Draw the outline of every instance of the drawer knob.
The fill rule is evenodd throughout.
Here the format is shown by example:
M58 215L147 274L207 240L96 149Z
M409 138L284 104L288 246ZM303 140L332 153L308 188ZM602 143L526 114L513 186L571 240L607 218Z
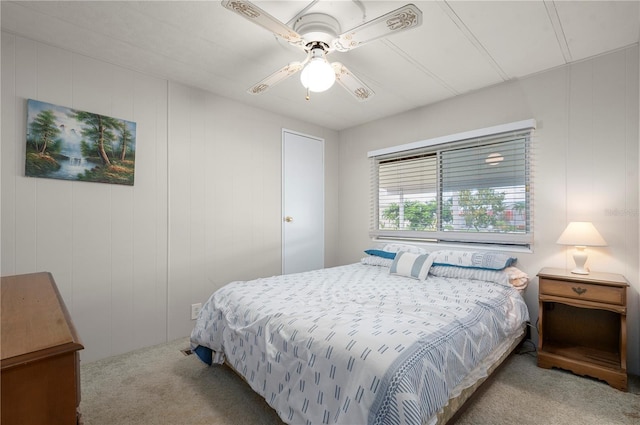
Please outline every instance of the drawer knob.
M588 291L586 290L588 289L584 289L579 287L572 287L572 289L576 294L581 295Z

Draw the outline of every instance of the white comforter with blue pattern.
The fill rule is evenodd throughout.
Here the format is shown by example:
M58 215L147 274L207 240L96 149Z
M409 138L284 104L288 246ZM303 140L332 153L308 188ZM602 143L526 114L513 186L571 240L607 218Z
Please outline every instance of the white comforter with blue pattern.
M229 284L214 293L203 307L191 336L192 348L207 347L213 350L213 363L228 361L275 410L287 424L420 424L433 422L436 414L448 401L450 392L499 342L521 330L522 323L528 320L527 308L519 292L510 286L485 281L442 278L429 275L425 282L390 274L387 267L354 264L345 266Z

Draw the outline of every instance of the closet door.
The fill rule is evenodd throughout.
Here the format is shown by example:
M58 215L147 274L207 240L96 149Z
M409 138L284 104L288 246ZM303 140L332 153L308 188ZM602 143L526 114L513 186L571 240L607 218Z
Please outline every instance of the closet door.
M324 267L324 140L304 135L287 130L283 130L283 161L282 184L283 188L282 247L282 266L283 274L287 274L317 269Z

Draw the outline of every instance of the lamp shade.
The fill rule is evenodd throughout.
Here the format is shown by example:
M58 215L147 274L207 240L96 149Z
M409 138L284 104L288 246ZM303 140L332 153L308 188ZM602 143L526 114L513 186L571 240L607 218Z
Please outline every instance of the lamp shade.
M557 244L579 246L607 246L606 242L591 222L570 222L557 240Z

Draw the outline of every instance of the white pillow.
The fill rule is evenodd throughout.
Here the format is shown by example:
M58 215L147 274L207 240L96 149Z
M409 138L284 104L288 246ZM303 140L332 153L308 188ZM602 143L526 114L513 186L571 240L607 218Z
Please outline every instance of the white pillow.
M503 271L508 275L510 284L519 289L524 289L528 286L529 279L528 275L524 272L515 267L511 266L504 269Z
M423 248L412 245L396 243L387 243L382 249L383 251L396 253L402 251L417 254L428 254L428 252Z
M506 286L511 285L519 290L524 290L528 284L528 275L515 267L508 267L503 270L493 270L472 268L451 266L441 266L433 264L429 271L433 276L437 276L460 279L471 279L494 282Z
M434 259L433 264L437 266L452 266L491 270L501 270L514 264L518 259L500 252L484 251L470 251L448 250L434 251Z
M391 259L375 256L370 255L361 259L361 263L367 265L378 266L387 267L391 267L393 260Z
M404 251L397 252L397 254L390 268L390 274L398 275L412 278L420 280L425 280L427 276L433 260L430 254L416 254Z

